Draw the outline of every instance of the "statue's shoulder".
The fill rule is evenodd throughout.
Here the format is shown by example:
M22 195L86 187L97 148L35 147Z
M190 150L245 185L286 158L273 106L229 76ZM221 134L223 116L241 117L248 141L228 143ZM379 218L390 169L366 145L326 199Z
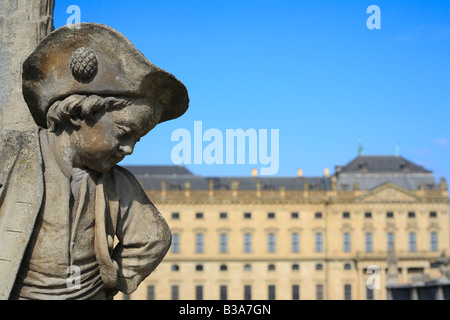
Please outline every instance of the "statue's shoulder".
M149 202L144 190L142 188L140 183L136 177L132 173L126 169L120 166L116 165L110 171L107 175L106 186L108 189L114 186L113 190L114 189L117 195L124 201L132 201L138 199L146 203Z
M115 165L111 170L117 185L121 188L123 192L131 192L135 193L140 191L142 190L140 182L138 180L131 172L124 168L118 165Z

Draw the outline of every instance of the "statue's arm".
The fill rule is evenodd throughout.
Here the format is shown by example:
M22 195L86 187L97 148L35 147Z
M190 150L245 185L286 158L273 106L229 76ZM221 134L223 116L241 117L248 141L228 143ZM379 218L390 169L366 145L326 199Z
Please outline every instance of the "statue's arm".
M159 264L169 249L171 241L171 234L168 225L162 216L150 201L139 183L133 175L124 169L120 168L121 172L116 177L116 181L120 186L121 190L120 209L116 230L116 235L119 241L113 252L113 258L119 266L118 275L117 289L126 293L132 293L137 287Z

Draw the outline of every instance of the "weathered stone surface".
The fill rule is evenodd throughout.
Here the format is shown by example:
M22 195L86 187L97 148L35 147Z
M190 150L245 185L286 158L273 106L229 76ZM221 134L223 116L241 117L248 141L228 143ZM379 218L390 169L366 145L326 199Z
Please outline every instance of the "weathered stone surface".
M35 126L22 95L21 78L22 64L25 59L32 51L38 43L42 39L53 30L53 13L55 0L0 0L0 117L0 128L8 130L32 130Z

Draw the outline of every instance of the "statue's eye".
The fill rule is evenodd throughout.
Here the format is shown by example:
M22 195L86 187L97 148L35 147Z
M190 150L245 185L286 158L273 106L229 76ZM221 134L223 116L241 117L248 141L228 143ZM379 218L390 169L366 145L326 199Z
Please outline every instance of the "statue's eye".
M120 125L116 124L116 126L119 130L122 135L127 135L131 133L132 131L131 129L123 125Z

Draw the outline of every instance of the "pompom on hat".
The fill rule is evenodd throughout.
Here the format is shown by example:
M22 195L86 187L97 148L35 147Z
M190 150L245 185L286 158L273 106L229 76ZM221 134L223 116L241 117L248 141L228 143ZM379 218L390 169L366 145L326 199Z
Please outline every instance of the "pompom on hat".
M40 42L23 64L22 80L23 96L37 125L47 128L46 115L49 108L55 101L63 99L68 96L74 94L147 98L159 101L163 107L160 123L181 116L188 109L189 99L187 89L182 83L171 74L154 65L145 58L124 35L105 25L90 23L82 23L78 29L65 26L58 29L51 33Z

